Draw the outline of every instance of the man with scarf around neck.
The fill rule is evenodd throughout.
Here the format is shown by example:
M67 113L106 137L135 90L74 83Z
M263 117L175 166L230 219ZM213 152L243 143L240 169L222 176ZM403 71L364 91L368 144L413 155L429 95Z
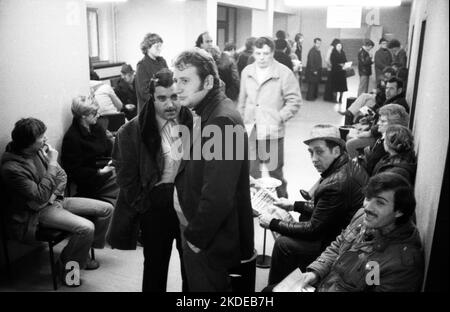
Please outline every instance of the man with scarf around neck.
M240 115L235 109L232 101L220 90L218 71L213 59L206 51L197 48L180 53L174 63L174 77L178 97L182 106L191 108L195 113L191 144L183 143L184 155L175 183L174 203L180 220L181 233L183 240L183 257L190 291L231 291L229 271L252 257L254 252L254 234L252 208L250 199L248 151L248 138ZM226 128L233 129L234 135L228 136ZM197 154L198 149L203 152Z
M112 247L127 250L136 248L138 235L140 229L144 247L143 248L144 256L143 291L162 292L166 291L168 269L174 238L180 256L183 292L188 290L184 271L179 224L173 201L174 181L181 161L173 156L181 139L175 135L177 125L184 126L188 128L192 128L192 115L187 108L181 107L174 87L173 74L169 69L161 69L150 82L149 91L151 96L149 101L143 106L138 116L120 128L117 134L112 154L113 164L116 168L117 180L120 190L111 226L109 241Z

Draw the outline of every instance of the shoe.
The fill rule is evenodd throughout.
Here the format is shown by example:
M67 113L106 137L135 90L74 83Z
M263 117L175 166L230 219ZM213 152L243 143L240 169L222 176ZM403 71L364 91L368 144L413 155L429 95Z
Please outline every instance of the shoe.
M302 189L299 190L301 191L299 191L301 195L304 199L309 201L310 200L312 199L309 193L306 191Z
M353 117L354 119L353 112L352 114L351 112L347 110L343 112L341 111L337 111L340 115L351 118L352 118L353 121Z
M98 269L100 265L98 261L94 259L88 258L88 261L87 259L85 270L94 270Z

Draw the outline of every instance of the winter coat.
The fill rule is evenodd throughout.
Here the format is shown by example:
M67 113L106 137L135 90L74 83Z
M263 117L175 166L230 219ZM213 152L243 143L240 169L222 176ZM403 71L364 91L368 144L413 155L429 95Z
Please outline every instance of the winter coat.
M307 57L307 61L305 73L306 81L310 83L319 83L321 79L322 67L322 57L320 51L314 47L312 47L309 52Z
M231 268L239 265L241 260L252 258L254 247L253 212L250 199L248 150L248 138L241 117L234 107L233 103L219 89L213 88L199 104L194 109L196 113L201 119L201 124L195 125L190 149L183 145L190 154L190 160L183 159L181 163L175 182L180 205L188 224L184 232L184 237L204 253L208 261L220 268ZM204 155L198 155L201 159L196 159L195 151L197 147L203 149L215 134L211 133L205 137L199 137L200 131L212 127L220 129L222 134L226 133L225 128L231 127L237 130L236 137L244 140L231 141L227 140L226 135L222 135L220 143L222 152L218 159L207 160ZM227 154L231 149L235 150L235 154ZM244 153L239 156L239 150Z
M417 165L416 159L414 155L414 151L404 155L399 154L395 155L391 155L387 154L376 164L373 170L373 175L383 172L391 172L399 174L403 176L414 186L414 183Z
M4 213L6 221L7 233L14 239L25 242L30 242L35 240L35 235L38 224L39 211L56 200L63 200L67 179L66 173L58 164L55 166L50 166L47 158L41 150L33 156L20 154L14 151L10 142L6 148L1 160L1 179L6 203L4 207Z
M379 48L375 53L374 57L375 67L375 71L377 82L381 79L381 77L383 74L383 70L387 67L391 66L392 62L392 56L391 52L387 49Z
M358 53L358 67L359 75L362 76L370 76L372 73L372 66L373 62L369 53L363 48L362 47Z
M147 54L137 64L136 75L135 79L136 83L136 87L138 103L138 111L140 111L145 103L150 99L150 82L151 80L157 72L164 68L168 68L167 64L164 58L158 57L155 59L150 58Z
M335 160L326 171L321 174L320 182L315 190L313 195L314 201L314 206L312 210L308 210L302 202L296 202L294 206L294 210L301 213L301 219L306 221L296 222L273 219L270 224L270 229L279 233L285 236L301 239L319 241L324 248L348 225L355 212L362 206L364 198L362 191L368 180L368 176L364 170L355 162L351 161L345 152Z
M329 77L332 91L337 92L344 92L348 90L347 85L346 71L342 68L341 64L343 64L347 62L346 56L344 51L339 52L334 48L330 57L331 67L331 71Z
M270 68L269 74L265 81L259 84L256 78L256 64L251 64L244 69L241 76L241 83L238 107L245 124L256 124L256 128L261 127L257 132L257 139L276 139L284 137L285 127L285 123L296 114L300 107L302 100L298 81L291 70L274 60Z
M316 272L319 278L319 283L315 291L324 292L341 292L345 291L356 292L419 292L422 285L424 270L424 259L419 232L411 221L398 226L388 234L384 235L375 230L372 234L365 230L364 221L365 211L361 208L355 215L350 225L331 244L306 270ZM378 265L379 273L379 279L373 274L377 272L373 265Z
M90 126L90 132L80 124L78 120L73 119L72 124L64 135L61 152L61 158L62 164L68 175L77 185L77 191L84 196L88 197L93 192L102 188L114 172L101 175L98 173L98 169L104 167L111 156L112 146L112 141L106 136L106 132L102 126L98 124Z
M120 189L111 224L108 240L112 248L127 250L136 249L140 218L144 212L153 207L149 197L151 191L160 178L164 166L161 147L153 142L162 140L158 130L152 132L147 130L153 126L157 129L157 120L150 115L155 113L148 107L154 105L149 101L140 112L138 116L121 127L116 135L112 156L113 164L116 168L117 180ZM180 111L179 120L181 124L192 127L192 115L188 108L182 107Z
M240 84L239 74L235 63L233 59L228 54L222 53L219 58L216 62L218 69L220 79L225 83L225 93L231 100L236 101L238 100Z

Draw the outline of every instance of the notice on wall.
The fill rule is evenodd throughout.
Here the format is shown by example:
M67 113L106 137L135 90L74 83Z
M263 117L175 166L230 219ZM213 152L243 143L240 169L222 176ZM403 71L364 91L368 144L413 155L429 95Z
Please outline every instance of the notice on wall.
M329 6L327 9L327 28L360 28L361 26L362 10L362 6Z

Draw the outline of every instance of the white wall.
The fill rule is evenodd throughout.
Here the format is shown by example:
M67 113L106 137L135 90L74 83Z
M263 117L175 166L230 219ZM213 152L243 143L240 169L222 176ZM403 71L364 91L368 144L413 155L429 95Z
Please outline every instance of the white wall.
M422 1L415 1L411 13L411 29L413 24L415 29L411 54L410 73L408 80L407 101L412 103L414 81L417 68L416 62L419 46L419 41L422 21L426 18L427 22L421 68L413 130L418 154L418 164L415 188L417 203L417 224L423 238L428 263L431 248L445 165L449 138L449 45L448 41L449 31L449 2L445 0L426 0Z
M1 111L2 121L0 125L0 151L3 151L5 146L10 139L10 133L16 121L21 118L33 116L45 122L48 128L47 135L51 144L59 147L63 135L71 120L70 105L72 97L88 91L89 72L85 5L84 1L40 0L31 1L23 0L1 0L0 5L0 66L2 73L0 77L0 92L2 96Z
M84 94L88 92L89 71L86 20L86 9L84 1L42 0L0 0L0 92L2 99L0 111L1 120L0 125L0 154L3 154L6 145L10 140L10 133L18 119L26 117L34 117L40 119L46 124L48 129L46 134L50 143L60 150L61 140L72 119L70 109L71 99L78 94ZM15 259L30 251L31 247L14 242L9 242L10 258ZM4 257L0 254L0 263L4 261Z
M199 34L207 30L208 25L207 20L207 9L206 0L181 2L177 1L135 0L131 0L125 3L116 3L117 45L117 56L119 61L124 61L131 64L135 69L137 63L143 56L140 48L140 44L145 35L150 32L158 33L164 40L162 55L167 61L169 66L174 57L186 48L191 48L195 46L195 42ZM210 32L214 37L216 31Z

